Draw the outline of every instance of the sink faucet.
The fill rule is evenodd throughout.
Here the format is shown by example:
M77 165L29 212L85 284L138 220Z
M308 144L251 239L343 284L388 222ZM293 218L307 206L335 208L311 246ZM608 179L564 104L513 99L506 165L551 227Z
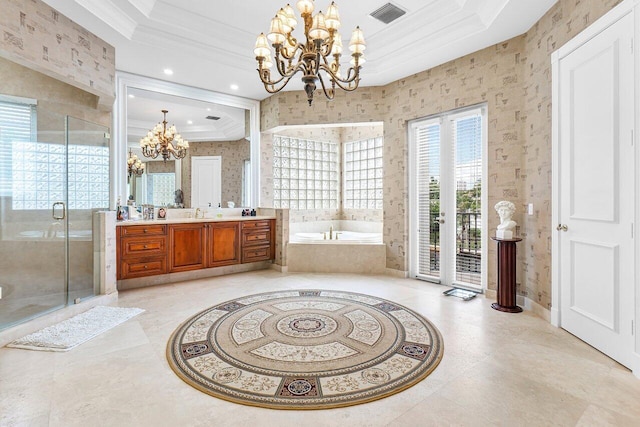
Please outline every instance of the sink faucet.
M333 239L333 227L331 224L329 234L329 239Z
M197 208L195 214L195 218L200 218L202 214L202 210L199 208Z

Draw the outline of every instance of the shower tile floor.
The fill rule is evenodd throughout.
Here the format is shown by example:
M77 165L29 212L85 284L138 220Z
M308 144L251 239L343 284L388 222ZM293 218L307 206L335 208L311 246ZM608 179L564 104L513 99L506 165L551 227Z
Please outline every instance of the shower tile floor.
M410 279L344 274L285 274L266 270L121 292L118 306L144 308L146 312L69 352L53 353L0 348L0 426L176 426L285 426L308 425L311 420L314 426L440 426L444 425L483 426L599 425L640 426L640 381L626 369L566 332L529 313L515 314L502 313L489 308L492 301L480 296L468 302L442 295L443 287ZM445 344L444 358L436 370L422 382L400 393L378 401L345 408L315 411L282 411L243 406L211 397L183 383L170 369L165 358L166 343L173 330L183 321L200 310L244 295L269 291L305 288L336 289L365 293L398 302L428 317L441 331Z

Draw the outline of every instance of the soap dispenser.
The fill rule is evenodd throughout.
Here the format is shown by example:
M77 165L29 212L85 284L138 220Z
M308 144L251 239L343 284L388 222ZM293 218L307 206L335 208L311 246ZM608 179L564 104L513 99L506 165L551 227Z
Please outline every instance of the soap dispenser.
M217 218L222 218L223 216L223 212L221 207L221 203L218 204L217 212L216 214Z

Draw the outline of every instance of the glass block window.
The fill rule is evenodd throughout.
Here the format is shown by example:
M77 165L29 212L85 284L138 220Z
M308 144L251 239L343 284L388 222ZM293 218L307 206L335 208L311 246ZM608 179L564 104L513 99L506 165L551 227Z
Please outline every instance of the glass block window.
M379 137L360 141L344 143L344 209L383 209L383 138Z
M68 201L67 205L69 209L84 209L105 208L109 207L109 148L86 145L69 145L67 150L63 144L40 142L28 142L14 141L12 156L12 206L14 210L50 209L54 202L65 201L65 185L68 185ZM68 170L65 175L65 166L68 151Z
M147 199L149 203L155 206L165 206L174 203L175 195L174 196L175 186L175 173L153 173L151 174L147 174L148 178L147 187Z
M305 209L338 209L339 180L338 143L320 142L303 139L285 137L275 135L273 143L273 170L274 208Z

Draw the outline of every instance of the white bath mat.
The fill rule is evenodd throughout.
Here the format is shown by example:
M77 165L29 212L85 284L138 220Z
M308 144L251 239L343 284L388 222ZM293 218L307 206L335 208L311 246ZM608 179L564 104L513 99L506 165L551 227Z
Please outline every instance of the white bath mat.
M6 347L45 351L67 351L145 311L143 309L98 306L71 318L28 335L12 342Z

